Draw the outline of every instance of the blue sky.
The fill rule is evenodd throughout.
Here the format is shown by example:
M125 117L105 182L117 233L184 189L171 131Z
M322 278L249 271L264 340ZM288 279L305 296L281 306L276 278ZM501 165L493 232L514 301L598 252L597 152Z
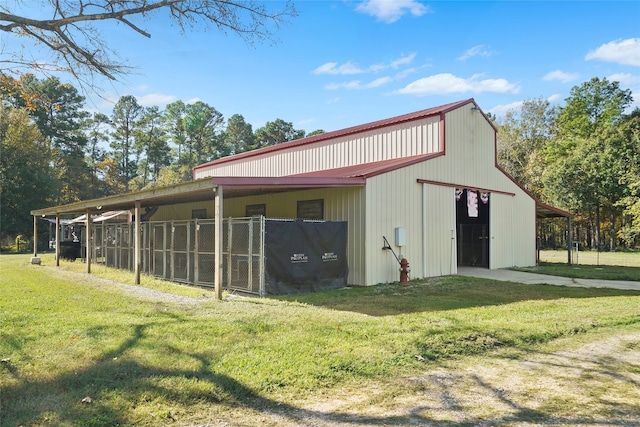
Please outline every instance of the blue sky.
M218 109L226 118L239 112L256 129L266 122L281 118L308 132L318 129L330 131L473 97L484 111L500 115L526 99L544 98L561 105L573 87L596 76L620 81L622 87L633 90L636 106L640 106L640 1L538 1L534 2L512 1L487 2L392 0L328 1L293 1L299 13L275 33L276 42L249 45L236 36L215 31L190 31L182 35L162 17L137 23L153 35L149 40L122 25L97 25L122 59L137 69L120 83L101 82L104 99L115 101L120 95L135 95L141 104L163 106L176 100L187 102L201 100ZM113 104L96 98L95 107L109 114ZM271 1L269 7L279 8L283 3Z

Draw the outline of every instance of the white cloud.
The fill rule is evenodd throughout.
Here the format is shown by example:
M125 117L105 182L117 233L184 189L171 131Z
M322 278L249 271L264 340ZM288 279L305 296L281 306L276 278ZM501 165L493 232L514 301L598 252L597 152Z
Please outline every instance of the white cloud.
M611 75L606 78L610 81L616 81L620 82L623 86L632 86L640 84L640 76L627 73L619 73Z
M461 61L464 61L472 57L478 56L483 57L487 57L491 56L496 52L490 50L484 45L478 45L466 50L460 57L456 58Z
M336 62L328 62L320 66L313 70L313 74L347 75L362 74L372 72L379 72L388 69L397 69L412 62L416 55L416 52L409 55L403 55L399 58L387 63L375 64L363 69L351 61L349 61L341 65Z
M413 67L401 71L396 74L395 77L397 79L401 79L406 77L417 72L420 69L418 68Z
M547 98L547 101L552 104L556 102L557 100L561 99L561 95L559 94L553 94Z
M169 103L174 102L177 98L172 95L168 95L153 93L149 94L140 96L136 96L138 103L142 106L158 106L162 107Z
M512 111L520 109L523 104L523 101L518 101L507 104L500 104L492 108L487 112L489 112L496 115L496 116L500 116L504 115L509 112Z
M524 100L517 101L507 104L500 104L487 111L498 116L502 116L511 111L515 111L520 110L524 102ZM548 97L547 101L552 104L557 100L561 98L561 95L555 94Z
M362 85L360 80L356 80L354 81L339 83L330 83L325 85L324 88L326 90L350 89L360 89Z
M556 70L546 74L543 78L544 81L558 80L562 82L562 83L566 83L577 80L581 76L577 73L567 73L560 70Z
M390 77L383 77L376 79L365 86L365 88L374 88L382 86L394 80Z
M392 61L389 65L390 68L396 69L403 65L407 65L411 63L416 56L416 53L413 53L409 55L403 55L398 59L394 61Z
M350 61L346 63L339 66L337 62L329 62L322 65L316 68L313 72L315 74L348 75L359 74L366 72Z
M471 92L474 93L491 92L498 93L518 93L520 89L518 85L509 82L505 79L480 79L480 74L474 75L469 78L463 78L455 76L449 73L443 73L419 79L409 84L403 88L395 92L396 94L427 95L461 93Z
M394 23L407 13L409 13L414 16L420 16L433 11L429 7L415 0L365 0L356 6L356 11L362 13L375 17L379 20L388 23Z
M372 81L368 83L363 84L360 80L356 80L347 82L339 83L332 83L325 85L325 89L328 90L346 89L351 90L359 90L376 88L384 85L394 80L390 77L382 77Z
M369 67L367 71L375 72L379 72L388 69L397 69L402 66L410 64L416 56L416 53L413 53L409 55L403 55L399 58L388 63L375 64Z
M589 51L584 60L593 60L593 59L617 63L625 65L640 66L640 38L631 38L629 39L612 41L604 44L594 50Z

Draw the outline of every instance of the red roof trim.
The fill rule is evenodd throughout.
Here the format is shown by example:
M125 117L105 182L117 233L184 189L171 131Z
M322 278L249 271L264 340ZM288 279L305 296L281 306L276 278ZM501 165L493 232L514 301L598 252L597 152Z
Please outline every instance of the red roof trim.
M193 171L204 168L209 166L223 164L229 162L287 149L304 145L312 144L336 138L369 131L434 116L440 115L442 121L445 114L469 103L472 103L477 106L473 98L455 102L386 119L343 129L283 143L250 151L214 160L194 167Z
M367 179L359 177L344 178L338 177L306 177L286 176L284 177L215 177L211 178L214 185L226 187L263 188L274 188L276 187L285 188L333 187L356 186L364 186Z

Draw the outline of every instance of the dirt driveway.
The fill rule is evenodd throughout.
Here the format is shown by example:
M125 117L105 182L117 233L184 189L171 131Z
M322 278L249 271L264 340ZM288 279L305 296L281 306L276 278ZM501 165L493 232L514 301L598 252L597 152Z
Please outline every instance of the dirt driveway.
M260 411L254 409L229 413L230 417L199 425L218 426L261 425L293 427L302 426L332 427L341 426L552 426L640 426L640 331L633 333L605 338L568 351L522 354L517 357L502 356L475 358L471 361L453 362L448 366L426 371L420 376L395 379L357 390L349 389L338 390L289 405L285 404Z

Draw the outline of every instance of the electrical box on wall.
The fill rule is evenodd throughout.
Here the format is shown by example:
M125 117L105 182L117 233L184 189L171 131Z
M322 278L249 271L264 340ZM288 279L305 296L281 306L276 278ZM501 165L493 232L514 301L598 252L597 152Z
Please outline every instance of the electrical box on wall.
M395 228L395 245L401 247L407 246L406 245L406 229L403 227L399 227Z

